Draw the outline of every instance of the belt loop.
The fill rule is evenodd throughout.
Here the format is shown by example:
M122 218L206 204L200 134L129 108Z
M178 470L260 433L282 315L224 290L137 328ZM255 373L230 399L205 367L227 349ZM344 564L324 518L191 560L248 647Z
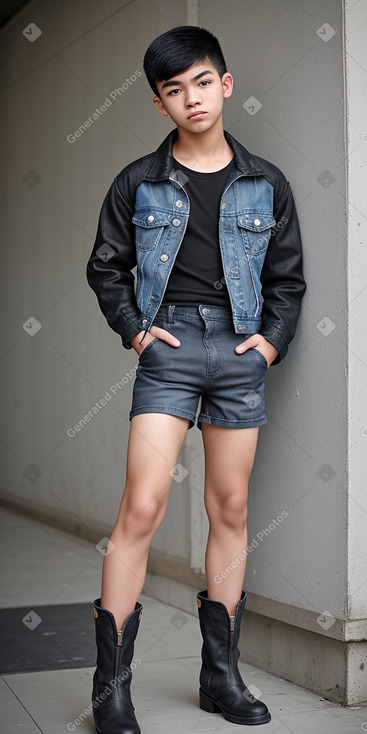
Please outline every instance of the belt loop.
M169 323L173 323L174 321L174 315L175 305L170 304L168 308L168 321Z

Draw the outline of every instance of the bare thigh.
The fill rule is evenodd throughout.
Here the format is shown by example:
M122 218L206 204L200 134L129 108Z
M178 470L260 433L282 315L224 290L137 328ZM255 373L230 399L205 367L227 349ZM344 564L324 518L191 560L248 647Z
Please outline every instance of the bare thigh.
M126 474L126 483L120 509L118 522L122 520L125 528L127 523L145 519L154 521L156 515L164 513L173 477L172 471L175 466L189 426L189 419L161 413L145 413L132 417L131 422L127 453Z
M227 515L235 517L237 512L241 514L246 511L248 483L255 458L259 427L245 428L227 428L203 423L202 428L205 457L205 498L207 513L214 518L217 513Z

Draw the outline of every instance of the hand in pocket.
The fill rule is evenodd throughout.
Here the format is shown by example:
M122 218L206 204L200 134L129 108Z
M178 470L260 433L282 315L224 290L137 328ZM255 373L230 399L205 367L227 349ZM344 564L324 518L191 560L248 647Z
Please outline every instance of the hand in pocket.
M146 333L143 342L141 342L144 335L144 331L140 332L131 339L131 343L138 355L140 357L146 346L152 341L157 338L167 342L167 343L176 348L180 346L180 342L175 336L165 329L152 325L150 332Z
M240 344L235 348L236 353L240 354L246 351L251 348L257 349L264 357L269 367L272 362L274 361L278 354L278 352L272 344L265 339L262 335L258 334L254 334Z

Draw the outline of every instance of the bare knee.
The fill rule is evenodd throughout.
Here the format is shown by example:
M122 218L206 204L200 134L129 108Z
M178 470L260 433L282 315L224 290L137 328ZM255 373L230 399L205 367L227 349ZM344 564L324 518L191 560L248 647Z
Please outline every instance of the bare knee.
M144 492L135 487L133 492L128 492L122 503L119 515L114 532L122 531L127 538L136 539L148 536L153 536L164 516L166 504L159 496L149 496Z
M212 502L206 501L206 507L208 516L211 526L225 525L232 528L237 531L243 531L246 526L247 520L247 492L234 492L226 495L219 501Z

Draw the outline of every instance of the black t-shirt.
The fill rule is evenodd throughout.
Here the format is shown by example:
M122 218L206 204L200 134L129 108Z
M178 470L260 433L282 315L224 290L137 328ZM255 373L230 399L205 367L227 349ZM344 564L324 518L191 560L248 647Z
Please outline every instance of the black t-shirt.
M162 304L191 305L207 304L231 307L227 287L225 283L219 241L219 210L220 202L227 178L233 166L233 158L225 168L212 172L201 172L185 167L178 161L174 159L176 169L182 171L187 178L184 187L190 198L190 212L187 228L170 275L168 281Z

